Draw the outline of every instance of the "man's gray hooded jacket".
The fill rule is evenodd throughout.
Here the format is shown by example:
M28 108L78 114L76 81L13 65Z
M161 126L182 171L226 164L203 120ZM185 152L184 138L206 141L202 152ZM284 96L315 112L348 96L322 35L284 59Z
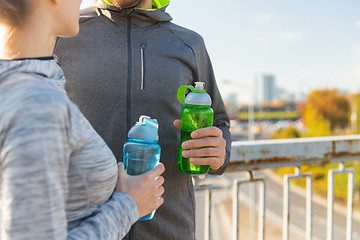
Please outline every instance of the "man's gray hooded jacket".
M183 85L192 85L197 81L205 81L205 88L213 100L212 107L214 111L214 125L223 130L223 136L227 142L225 164L217 171L210 170L209 174L222 174L229 163L231 140L229 130L229 119L216 84L210 60L202 38L196 33L171 23L172 18L165 10L166 6L154 11L148 11L140 9L119 9L98 1L94 7L82 11L80 22L80 34L74 38L59 40L55 51L67 79L66 89L71 100L75 102L97 131L104 139L110 147L119 161L122 161L122 150L129 128L136 123L140 115L147 115L159 121L159 143L161 147L161 160L167 169L163 175L165 179L165 202L157 211L153 220L135 223L134 239L149 240L169 240L173 239L186 240L195 239L195 202L191 176L180 172L177 165L177 154L180 141L180 133L173 125L174 119L179 119L182 106L177 99L177 89Z

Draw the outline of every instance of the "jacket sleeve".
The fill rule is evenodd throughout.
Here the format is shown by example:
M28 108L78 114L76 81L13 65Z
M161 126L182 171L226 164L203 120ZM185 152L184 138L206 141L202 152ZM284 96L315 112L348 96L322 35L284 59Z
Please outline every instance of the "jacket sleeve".
M110 200L98 208L92 215L92 216L84 220L80 225L75 228L71 229L68 233L68 239L76 240L89 239L122 239L127 233L130 229L131 226L139 217L138 209L135 203L130 196L122 192L115 191L112 196Z
M197 77L196 81L200 81L205 82L205 87L212 100L212 107L214 111L214 121L213 125L221 129L223 133L223 137L226 141L226 152L225 161L222 167L217 170L210 169L209 174L216 175L221 175L226 169L229 163L230 159L231 141L231 137L229 129L230 127L230 123L228 115L217 85L214 74L211 62L203 40L199 35L199 40L196 45L193 49L195 56L196 67Z
M66 214L66 202L68 190L67 173L71 151L71 128L70 111L64 102L47 96L33 96L18 104L19 108L13 107L14 111L8 118L6 126L2 125L0 133L0 238L16 240L25 239L29 240L50 239L109 239L114 236L124 236L138 217L138 211L136 205L128 195L116 191L109 200L98 208L90 217L84 219L82 223L68 232Z

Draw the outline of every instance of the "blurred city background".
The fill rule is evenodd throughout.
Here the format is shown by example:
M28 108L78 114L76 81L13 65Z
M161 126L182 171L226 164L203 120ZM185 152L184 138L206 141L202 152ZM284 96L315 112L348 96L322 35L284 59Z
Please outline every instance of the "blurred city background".
M231 130L234 141L241 141L266 139L313 137L360 134L360 1L354 0L342 1L328 0L306 1L269 0L257 1L231 0L224 1L205 0L171 0L167 10L173 18L175 23L198 32L204 38L213 66L217 81L231 120ZM333 167L337 164L311 167L303 166L301 170L314 172L314 193L326 200L327 186L327 171ZM335 199L338 204L345 205L347 189L347 175L340 178L335 185ZM360 168L356 161L345 166L355 168L354 209L360 210ZM294 172L294 168L280 168L267 174L278 176ZM266 239L281 239L281 221L279 228L273 227L273 236ZM89 6L91 0L84 0L81 8ZM304 181L295 182L300 188L304 188ZM292 239L304 239L294 234ZM353 239L360 239L360 235L356 235ZM323 239L320 232L318 239ZM248 228L243 226L244 232ZM273 221L270 225L276 225Z
M357 115L357 96L360 91L360 23L360 2L355 0L343 2L333 0L299 1L274 0L270 1L241 1L230 0L226 1L204 0L171 0L167 11L172 15L174 23L184 26L197 32L204 37L221 93L231 116L234 140L248 138L249 119L253 117L254 126L250 126L255 139L279 137L279 131L290 127L299 132L300 136L305 136L357 133L356 123ZM310 111L321 111L324 122L330 121L328 128L314 133L309 125ZM81 7L88 7L92 1L84 0ZM322 101L328 102L325 106Z

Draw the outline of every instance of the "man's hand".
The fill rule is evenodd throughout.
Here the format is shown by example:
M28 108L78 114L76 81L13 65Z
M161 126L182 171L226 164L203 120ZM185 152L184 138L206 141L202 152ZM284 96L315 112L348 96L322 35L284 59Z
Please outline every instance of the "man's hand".
M189 140L182 143L182 146L184 150L182 154L184 158L189 158L189 161L194 164L201 165L210 165L211 169L217 170L224 164L226 152L225 148L226 142L223 137L222 132L219 128L212 126L205 128L199 129L192 132L191 135L192 140ZM181 120L175 120L174 125L177 129L181 130Z

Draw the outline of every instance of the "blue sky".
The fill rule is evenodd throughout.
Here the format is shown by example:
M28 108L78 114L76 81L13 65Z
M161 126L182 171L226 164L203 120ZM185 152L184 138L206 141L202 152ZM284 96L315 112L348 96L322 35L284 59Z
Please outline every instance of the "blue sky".
M170 4L167 10L174 18L173 22L196 31L203 36L213 64L219 87L225 98L231 93L237 93L239 101L244 102L249 101L250 97L249 91L253 86L255 76L262 74L275 74L277 86L294 93L304 90L308 91L319 88L336 88L353 92L360 92L360 1L356 0L339 1L331 0L311 0L300 1L278 0L229 0L225 1L205 0L170 0ZM82 6L87 6L90 1L84 0Z

